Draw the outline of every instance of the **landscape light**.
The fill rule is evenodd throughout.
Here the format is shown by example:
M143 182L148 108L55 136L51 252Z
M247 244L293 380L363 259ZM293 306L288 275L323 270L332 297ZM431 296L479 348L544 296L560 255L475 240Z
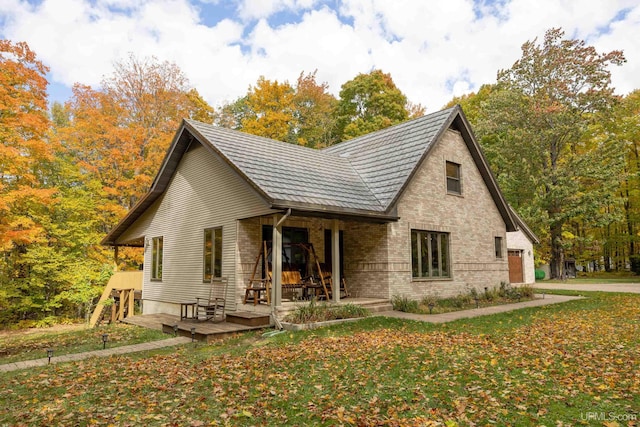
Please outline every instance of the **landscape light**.
M174 336L177 336L178 330L178 324L174 324L173 327L174 332Z
M104 349L106 348L106 344L108 340L108 334L104 333L103 335L102 333L103 350Z
M435 304L433 302L429 302L428 305L429 310L429 314L432 314L433 309Z
M477 295L473 297L475 298L474 299L476 304L476 308L479 308L479 299Z
M196 329L195 327L191 327L191 332L192 342L195 342L195 337Z
M48 364L50 364L51 360L51 359L53 356L53 349L50 348L46 350L48 359Z

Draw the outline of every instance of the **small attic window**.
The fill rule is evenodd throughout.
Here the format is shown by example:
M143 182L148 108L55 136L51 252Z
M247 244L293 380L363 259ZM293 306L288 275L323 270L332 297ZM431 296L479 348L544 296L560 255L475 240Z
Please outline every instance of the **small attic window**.
M459 195L461 194L461 189L460 166L459 164L447 161L446 164L446 173L447 193Z

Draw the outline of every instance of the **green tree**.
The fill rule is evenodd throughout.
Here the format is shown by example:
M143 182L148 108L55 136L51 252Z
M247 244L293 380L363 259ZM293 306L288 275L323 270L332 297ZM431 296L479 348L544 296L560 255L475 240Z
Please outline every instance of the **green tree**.
M604 230L603 234L611 240L620 241L626 248L626 254L630 260L632 269L636 274L640 274L639 236L640 212L640 90L635 90L622 99L614 111L614 118L606 130L611 132L621 143L625 154L624 177L620 182L619 194L623 201L623 208L624 218L618 226L616 230L619 236L613 239L611 235L607 235L608 230ZM609 248L609 252L616 252L614 248Z
M221 127L236 130L242 130L242 125L244 118L250 114L250 113L247 101L247 96L243 96L230 103L224 105L214 113L214 124Z
M609 65L621 65L624 61L624 55L618 51L601 54L581 40L565 40L563 31L559 29L547 30L542 45L535 40L522 45L522 56L510 69L498 71L498 86L484 104L484 118L479 118L477 131L484 146L496 152L492 162L500 164L494 169L509 201L527 218L536 218L547 233L552 277L559 277L563 270L565 251L571 247L573 235L569 229L573 220L600 226L613 220L609 207L614 204L615 186L620 176L620 151L614 140L594 133L594 124L609 119L610 108L617 103L610 82Z
M410 117L406 107L408 103L406 96L397 88L390 75L384 73L380 70L374 70L367 74L360 74L353 79L343 84L340 93L340 98L337 106L336 115L337 127L336 131L338 140L349 139L391 126L405 121Z

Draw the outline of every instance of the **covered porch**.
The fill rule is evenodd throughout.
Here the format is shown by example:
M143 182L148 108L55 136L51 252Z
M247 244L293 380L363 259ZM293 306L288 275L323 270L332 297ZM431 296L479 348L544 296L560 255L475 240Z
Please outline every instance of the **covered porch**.
M389 260L387 236L390 228L388 222L375 221L359 218L326 218L315 216L305 216L288 210L284 213L238 220L237 235L237 270L236 275L238 310L257 311L268 311L271 305L281 312L311 298L334 303L360 301L364 302L368 299L388 301L390 296L391 273L404 271L410 275L409 262L393 263Z

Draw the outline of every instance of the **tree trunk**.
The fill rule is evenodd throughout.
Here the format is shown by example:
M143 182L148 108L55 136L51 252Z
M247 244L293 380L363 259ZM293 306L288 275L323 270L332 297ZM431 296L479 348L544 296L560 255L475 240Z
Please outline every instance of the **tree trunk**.
M551 225L550 233L551 235L551 252L550 269L551 279L557 279L561 278L564 271L564 253L562 245L562 223L555 223Z

